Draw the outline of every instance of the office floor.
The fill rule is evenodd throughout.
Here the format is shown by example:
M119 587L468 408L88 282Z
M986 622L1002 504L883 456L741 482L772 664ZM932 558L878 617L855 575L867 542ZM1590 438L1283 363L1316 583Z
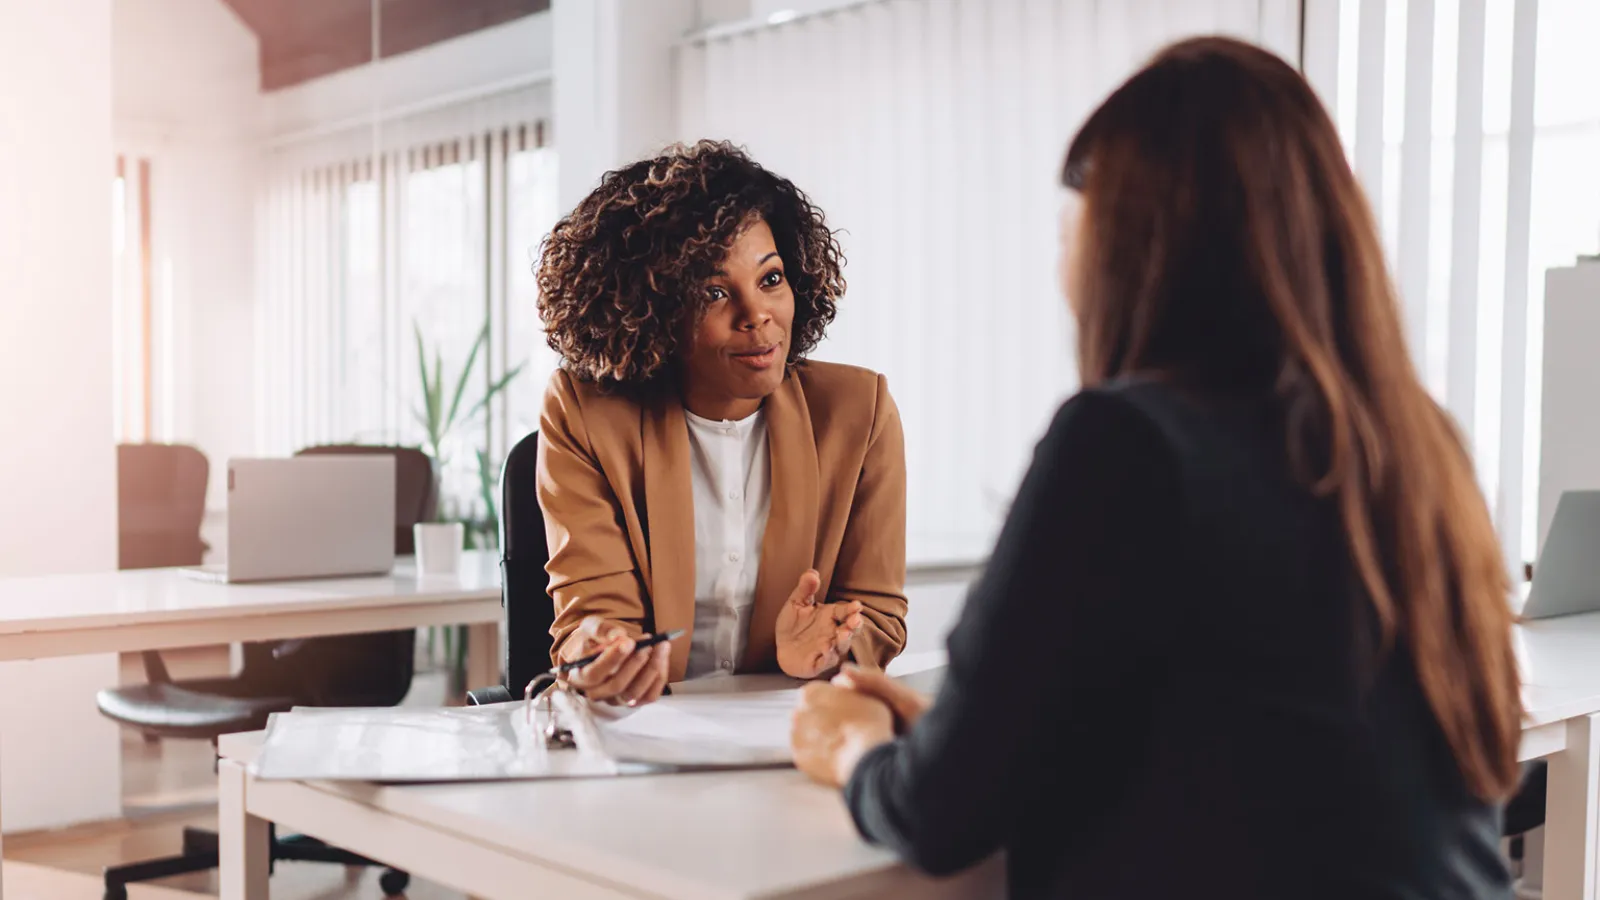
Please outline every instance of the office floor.
M165 741L148 745L139 736L128 734L123 742L124 819L57 831L7 835L5 841L7 896L56 900L99 900L102 894L101 872L106 865L156 858L179 852L183 827L192 826L215 829L215 787L210 743L195 741ZM377 900L384 896L377 883L379 870L363 871L325 864L281 863L272 877L273 900ZM130 900L189 900L218 892L215 872L160 880L146 890L130 890ZM441 675L419 675L406 704L441 705L445 690ZM464 894L414 879L406 896L412 900L464 900Z

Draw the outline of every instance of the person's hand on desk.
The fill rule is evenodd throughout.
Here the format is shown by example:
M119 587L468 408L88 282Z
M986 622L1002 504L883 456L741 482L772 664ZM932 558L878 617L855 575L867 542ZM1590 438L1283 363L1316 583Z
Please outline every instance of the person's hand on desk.
M861 757L873 748L912 728L930 706L929 699L881 672L848 665L828 684L814 683L805 687L794 717L791 738L797 767L815 780L838 788L848 781Z
M870 751L894 738L894 717L888 705L878 699L835 683L813 682L803 689L792 721L791 743L797 768L819 783L841 788L850 778L859 761Z
M895 718L896 732L902 734L916 724L932 703L929 698L882 672L849 665L832 680L834 685L852 690L880 701L889 707Z
M655 702L661 696L667 684L670 655L670 643L660 643L650 647L636 648L634 639L621 624L590 615L581 625L574 640L568 642L562 654L571 661L599 652L601 656L590 664L565 675L565 681L583 692L590 700L634 706Z
M820 575L814 570L808 570L802 576L777 618L775 628L777 661L781 670L792 677L804 679L816 678L839 667L848 656L851 643L865 623L860 602L836 603L819 602Z

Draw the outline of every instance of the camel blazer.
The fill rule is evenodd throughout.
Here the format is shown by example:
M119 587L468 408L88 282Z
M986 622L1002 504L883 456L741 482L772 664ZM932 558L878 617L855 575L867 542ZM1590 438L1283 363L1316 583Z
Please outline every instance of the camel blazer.
M831 602L860 600L866 622L851 648L856 663L881 669L904 648L907 605L905 594L906 479L902 425L883 376L860 368L809 361L794 368L764 405L770 457L771 508L763 540L746 654L738 671L777 671L774 630L777 615L806 568L821 573L820 596ZM555 606L553 657L565 660L564 645L586 616L601 615L637 633L678 629L693 632L695 601L695 549L689 437L682 401L674 391L644 403L556 372L545 394L538 451L538 497L544 514L549 551L550 594ZM672 644L671 680L684 678L691 640L685 637Z

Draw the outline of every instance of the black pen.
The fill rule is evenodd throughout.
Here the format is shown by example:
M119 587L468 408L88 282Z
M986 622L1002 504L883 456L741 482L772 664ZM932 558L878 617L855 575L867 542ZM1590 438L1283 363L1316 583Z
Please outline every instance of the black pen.
M687 633L682 629L676 629L667 632L654 634L642 637L636 640L635 649L645 648L676 639ZM605 651L603 650L573 661L561 664L549 670L549 675L559 675L588 665L598 660Z

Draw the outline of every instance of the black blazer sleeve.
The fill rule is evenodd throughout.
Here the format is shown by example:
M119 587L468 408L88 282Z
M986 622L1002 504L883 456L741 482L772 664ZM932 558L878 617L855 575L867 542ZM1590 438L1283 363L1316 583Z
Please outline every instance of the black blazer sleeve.
M1179 464L1154 424L1116 394L1087 392L1064 404L1039 446L982 579L973 588L948 642L949 670L935 704L911 732L865 756L846 787L846 800L863 837L892 849L917 868L935 874L951 873L979 861L1007 843L1007 836L1037 823L1057 833L1073 810L1030 807L1030 792L1043 780L1080 780L1088 794L1103 772L1105 721L1162 676L1165 649L1179 630L1176 547L1182 509Z

